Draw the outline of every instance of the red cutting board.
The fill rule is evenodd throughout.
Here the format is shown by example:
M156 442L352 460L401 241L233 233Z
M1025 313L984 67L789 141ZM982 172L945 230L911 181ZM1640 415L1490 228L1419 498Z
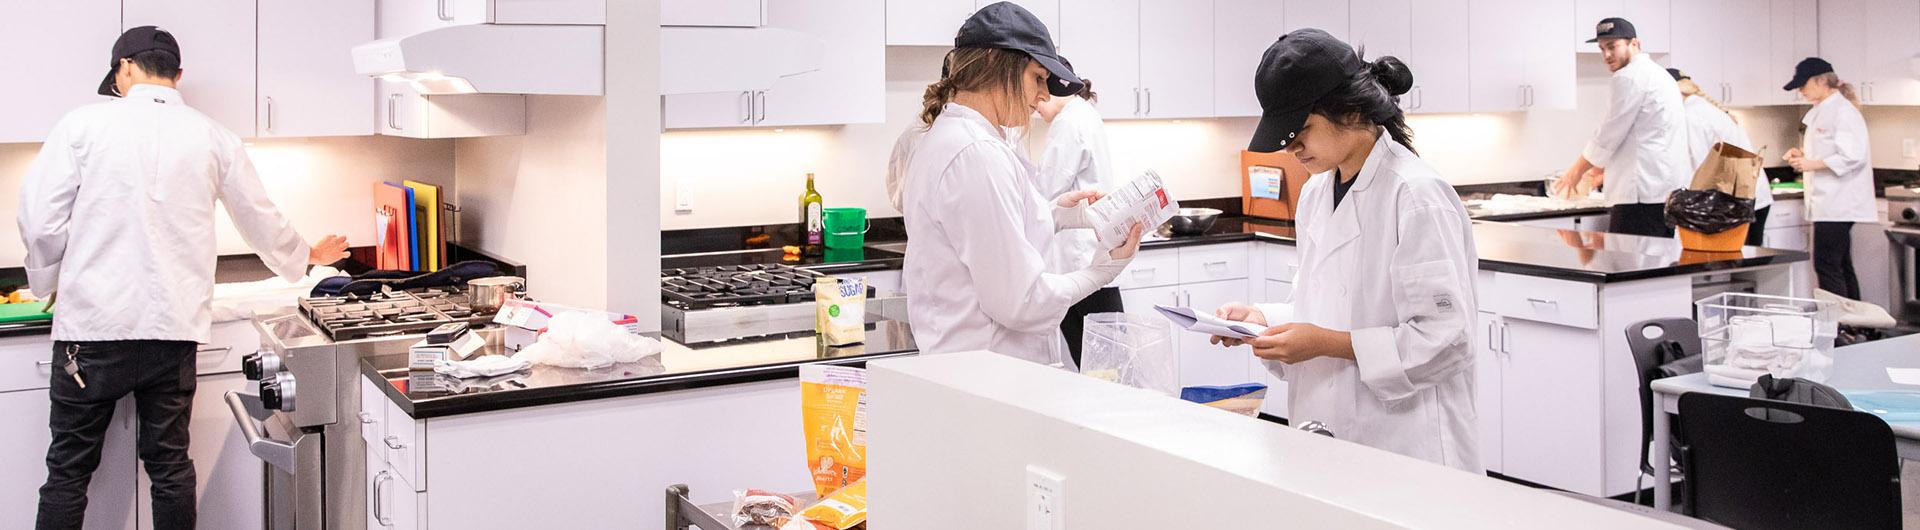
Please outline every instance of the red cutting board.
M412 213L407 204L407 188L390 183L383 182L374 184L374 208L373 215L377 256L377 268L383 270L411 270L411 244L407 221Z

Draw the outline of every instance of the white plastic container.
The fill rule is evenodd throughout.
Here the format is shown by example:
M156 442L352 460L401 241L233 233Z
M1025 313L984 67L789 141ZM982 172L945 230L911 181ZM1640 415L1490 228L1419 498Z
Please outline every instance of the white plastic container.
M1097 313L1085 315L1082 342L1081 374L1176 397L1180 395L1179 373L1168 323L1163 319L1116 313Z
M1748 388L1762 375L1770 374L1777 378L1800 378L1823 383L1831 373L1833 348L1838 326L1833 314L1832 303L1810 299L1728 292L1701 299L1696 304L1706 374L1713 385L1734 388Z

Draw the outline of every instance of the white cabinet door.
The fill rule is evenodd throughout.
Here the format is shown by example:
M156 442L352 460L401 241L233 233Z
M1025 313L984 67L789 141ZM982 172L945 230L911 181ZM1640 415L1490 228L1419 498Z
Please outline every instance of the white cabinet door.
M1602 369L1599 339L1593 331L1508 318L1502 320L1497 339L1505 358L1501 374L1503 406L1500 413L1502 474L1561 489L1600 495L1604 487L1602 415Z
M292 0L259 0L258 88L256 132L263 137L361 136L373 134L374 80L355 71L349 49L374 39L374 0L338 0L319 2Z
M432 29L457 25L488 23L488 0L379 0L376 38L383 39L404 37Z
M1469 0L1471 33L1469 45L1470 67L1469 107L1472 112L1493 112L1521 110L1525 101L1526 63L1528 59L1526 22L1519 15L1532 0Z
M45 455L52 437L48 429L49 409L48 389L37 389L0 393L0 422L9 426L0 430L0 446L9 448L0 454L0 525L10 528L32 528L37 509L39 488L47 476ZM100 461L89 486L85 528L91 530L134 529L137 510L147 508L135 502L134 405L129 397L118 402L105 438Z
M1509 15L1520 21L1525 37L1525 61L1526 109L1531 110L1572 110L1576 104L1576 87L1575 54L1568 53L1554 43L1567 42L1574 36L1569 19L1574 16L1573 0L1534 0L1519 2L1519 10Z
M1061 33L1060 52L1074 62L1076 73L1082 74L1095 81L1095 89L1103 96L1094 104L1105 119L1140 118L1142 109L1140 74L1141 21L1138 0L1061 0Z
M1414 113L1460 113L1469 111L1472 71L1469 53L1462 53L1470 48L1472 38L1469 33L1457 30L1470 24L1469 0L1410 0L1410 20L1419 22L1410 24L1410 52L1400 56L1414 74L1414 89L1403 97L1403 107Z
M1197 333L1176 331L1174 343L1178 344L1180 363L1180 380L1183 387L1207 385L1239 385L1260 380L1251 374L1248 358L1252 356L1250 347L1244 345L1231 348L1224 348L1210 343L1207 336ZM1180 287L1182 305L1198 311L1210 312L1224 304L1232 302L1247 302L1248 280L1240 279L1184 284Z
M180 46L182 75L179 88L187 104L244 138L255 134L256 69L255 0L125 0L124 4L123 29L149 25L154 25L173 33Z
M1693 28L1674 36L1667 66L1685 71L1710 97L1724 99L1724 88L1729 79L1723 68L1725 62L1723 50L1730 38L1727 34L1738 28L1726 16L1729 1L1736 2L1740 0L1684 0L1673 6L1673 18L1687 22ZM1736 56L1747 60L1735 62L1755 62L1749 56Z
M1211 61L1200 59L1213 57L1213 14L1211 4L1186 0L1140 0L1141 21L1139 54L1140 82L1143 92L1142 116L1153 118L1181 118L1210 117L1213 112L1213 74Z
M1350 0L1351 26L1351 38L1349 44L1362 51L1368 60L1387 55L1406 58L1412 53L1412 0Z
M769 27L791 30L815 36L823 40L819 70L779 80L761 97L758 126L781 126L878 123L885 120L885 11L881 0L780 0L769 4Z
M1284 34L1284 11L1282 3L1271 0L1214 0L1213 63L1214 115L1220 117L1245 117L1260 116L1261 109L1254 90L1254 74L1265 51Z
M1870 15L1871 2L1867 0L1818 2L1818 56L1831 63L1839 76L1844 80L1860 82L1868 72L1868 36L1864 34ZM1866 98L1864 92L1861 97Z
M887 45L926 46L952 46L955 34L960 26L976 9L976 0L885 0L885 37Z
M373 530L412 530L429 527L422 512L425 507L425 493L417 493L405 484L398 473L385 461L375 458L368 458L366 466L366 528Z
M1773 35L1771 2L1747 0L1732 0L1720 21L1722 38L1722 66L1725 77L1723 103L1730 106L1748 107L1771 104L1783 84L1782 75L1775 73L1791 67L1797 60L1785 62L1769 62L1773 42L1780 38ZM1674 4L1675 13L1688 1ZM1676 16L1675 21L1689 22ZM1712 87L1702 87L1712 92Z
M1349 0L1278 0L1284 3L1286 27L1288 31L1306 28L1315 28L1320 29L1343 41L1350 41L1351 32L1350 25Z
M8 3L0 12L7 21L7 31L0 31L0 49L17 50L8 54L8 68L20 73L30 73L30 79L8 84L0 99L0 143L42 142L62 115L80 106L109 99L95 94L98 84L108 71L106 58L120 31L121 6L119 2L90 1L23 1Z
M1479 444L1483 466L1490 472L1502 472L1503 447L1502 440L1503 367L1504 359L1498 348L1500 320L1496 314L1479 311L1476 332L1470 339L1474 342L1475 368L1475 407L1479 429Z
M1856 79L1865 81L1866 103L1876 105L1920 105L1920 0L1868 0L1870 15L1863 31L1866 41L1866 69L1852 74L1836 69L1843 79Z
M1806 252L1811 252L1806 226L1793 226L1791 227L1767 227L1764 232L1763 246L1767 248L1785 249Z
M765 24L766 0L662 0L661 5L661 26L728 27L758 27ZM889 1L889 13L894 2Z
M1788 105L1800 103L1798 92L1778 90L1784 83L1779 81L1790 77L1794 65L1804 58L1821 55L1820 42L1820 15L1818 0L1771 0L1770 61L1766 68L1768 75L1776 81L1766 92L1769 103L1777 105Z
M376 129L379 134L415 138L451 138L524 134L526 130L525 96L509 94L479 94L424 96L414 91L408 83L379 80L376 101Z
M251 453L224 400L224 393L248 388L249 382L239 372L199 377L193 403L193 412L189 427L191 438L189 453L195 464L198 498L198 523L201 528L258 528L265 516L264 463ZM151 505L150 482L143 468L139 473L137 492L141 509L139 514L140 528L152 528L151 513L143 508Z

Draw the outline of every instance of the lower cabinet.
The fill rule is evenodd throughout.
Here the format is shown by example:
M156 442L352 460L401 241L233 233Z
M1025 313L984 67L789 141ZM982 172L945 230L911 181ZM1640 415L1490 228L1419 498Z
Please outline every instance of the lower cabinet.
M1160 305L1192 308L1197 311L1210 312L1229 302L1258 303L1269 300L1258 295L1265 289L1255 289L1256 284L1249 276L1250 263L1249 248L1246 242L1143 251L1122 279L1121 292L1126 313L1159 322L1165 320L1153 306ZM1173 351L1178 363L1179 380L1182 387L1233 385L1264 381L1263 371L1254 372L1249 347L1224 348L1210 343L1205 335L1174 329L1170 326Z
M0 494L0 528L28 528L34 526L39 496L38 490L47 476L45 457L51 438L48 422L50 413L48 389L37 389L0 393L0 421L9 426L0 430L0 447L10 448L0 454ZM99 465L94 473L88 492L88 505L84 527L89 530L136 529L136 514L149 505L136 503L135 414L131 397L117 402L114 416L107 431Z
M366 461L367 493L367 514L366 529L414 530L412 529L428 528L421 509L427 493L416 491L405 483L398 472L388 462L370 454Z
M1476 406L1479 416L1483 464L1490 470L1514 478L1580 492L1604 491L1602 416L1605 408L1600 345L1596 331L1483 313L1477 331L1476 364Z
M1479 429L1479 442L1482 464L1488 472L1503 473L1503 389L1502 354L1498 349L1501 322L1496 314L1479 311L1476 332L1471 338L1474 345L1476 379L1474 401Z
M263 527L265 514L264 481L266 470L264 462L252 454L224 400L225 392L247 390L251 385L240 372L215 375L201 375L198 380L189 427L191 439L189 453L195 464L198 499L198 525L203 528L238 529ZM144 469L140 469L137 488L139 529L152 528L150 482Z

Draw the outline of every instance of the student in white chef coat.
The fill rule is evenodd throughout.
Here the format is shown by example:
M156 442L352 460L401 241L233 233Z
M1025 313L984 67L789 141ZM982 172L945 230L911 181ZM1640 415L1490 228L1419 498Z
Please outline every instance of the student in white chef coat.
M191 530L196 522L195 466L189 455L189 418L194 401L196 344L209 342L215 258L214 203L223 204L234 226L272 272L290 281L302 278L309 263L329 263L346 257L346 240L331 235L310 247L271 203L237 136L185 104L175 85L182 72L180 50L174 35L151 25L129 29L114 43L111 68L97 92L119 99L87 105L69 113L54 126L22 181L18 217L29 283L38 294L53 296L53 343L46 481L39 491L37 528L82 528L88 485L101 457L102 441L120 398L132 394L138 417L136 451L150 480L154 528ZM217 445L225 440L198 440Z
M1785 160L1805 177L1807 218L1814 223L1813 259L1819 288L1855 300L1860 300L1859 284L1853 267L1851 251L1851 230L1854 223L1878 222L1868 133L1852 84L1841 81L1828 61L1810 57L1797 64L1793 78L1782 88L1789 91L1798 90L1802 97L1814 105L1802 121L1805 126L1803 147L1788 150Z
M1077 93L1080 81L1056 54L1044 25L1028 11L1008 1L984 7L964 22L945 61L942 78L926 88L922 121L930 127L912 151L904 176L903 214L908 237L903 284L910 293L909 318L918 347L929 354L984 349L1053 366L1070 363L1058 325L1070 306L1114 279L1138 250L1141 226L1134 226L1127 241L1110 251L1097 253L1090 265L1062 274L1046 272L1042 251L1059 230L1086 228L1085 204L1099 198L1099 192L1073 192L1051 199L1042 196L1032 183L1032 168L1009 141L1007 128L1024 126L1046 96Z
M1758 153L1750 138L1722 103L1705 93L1690 77L1678 69L1668 67L1667 71L1675 81L1683 97L1687 120L1687 148L1691 168L1697 170L1706 160L1715 144L1724 143L1751 152ZM1754 195L1755 220L1749 227L1745 245L1758 246L1763 244L1765 224L1773 199L1766 173L1762 171L1757 174Z
M1045 147L1040 157L1037 170L1031 174L1035 185L1043 197L1057 197L1073 191L1110 190L1123 184L1112 165L1104 121L1093 103L1098 97L1091 80L1083 77L1081 89L1075 95L1053 97L1037 107L1039 117L1049 123ZM1071 230L1057 233L1043 252L1048 273L1064 274L1091 265L1097 254L1106 252L1091 230ZM1076 366L1080 360L1084 318L1087 314L1124 312L1123 300L1117 287L1103 287L1071 306L1059 326Z
M1230 304L1216 311L1222 318L1273 325L1248 343L1274 374L1288 381L1289 417L1296 422L1321 421L1339 438L1476 473L1483 472L1478 452L1471 326L1477 313L1473 278L1478 268L1470 223L1458 194L1411 148L1411 132L1395 100L1412 86L1412 75L1400 60L1386 56L1367 64L1347 45L1316 29L1303 29L1284 36L1267 51L1256 74L1256 90L1264 112L1248 149L1257 152L1288 151L1314 174L1303 189L1298 223L1301 260L1290 310L1283 304L1253 306ZM1237 346L1241 341L1216 337L1214 341Z
M1610 102L1604 121L1557 185L1556 194L1565 195L1582 177L1602 186L1609 204L1609 232L1671 238L1674 234L1673 228L1665 223L1664 204L1670 193L1683 187L1692 175L1685 144L1686 118L1675 82L1641 47L1634 26L1622 18L1606 18L1597 25L1595 38L1604 61L1613 74L1610 81Z

